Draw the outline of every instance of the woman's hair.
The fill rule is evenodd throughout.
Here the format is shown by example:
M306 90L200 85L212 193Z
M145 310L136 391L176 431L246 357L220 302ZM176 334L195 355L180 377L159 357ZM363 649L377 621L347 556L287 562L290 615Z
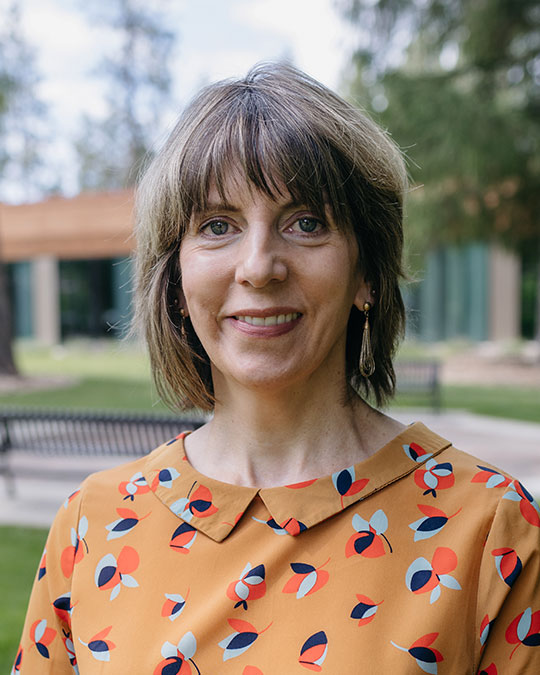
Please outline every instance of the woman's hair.
M210 186L215 185L224 202L228 177L233 169L245 177L247 183L274 199L282 193L284 185L292 198L321 213L328 204L338 225L356 237L359 253L358 267L374 291L374 305L369 314L375 371L369 379L361 376L358 365L365 316L353 306L348 325L346 356L347 380L354 389L366 396L373 395L379 406L394 393L395 377L391 359L404 328L404 308L399 286L402 269L402 235L403 197L408 183L402 156L390 138L362 112L304 73L286 64L260 64L251 69L245 78L219 82L203 89L184 111L165 144L150 164L137 190L136 314L135 321L145 334L158 393L172 408L191 406L210 411L215 401L209 359L188 318L181 318L176 301L182 280L178 257L181 243L193 211L205 210Z

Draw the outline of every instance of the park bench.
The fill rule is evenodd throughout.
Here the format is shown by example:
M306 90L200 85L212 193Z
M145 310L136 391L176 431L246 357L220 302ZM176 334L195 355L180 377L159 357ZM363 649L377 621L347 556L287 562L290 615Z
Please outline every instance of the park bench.
M403 360L395 362L396 380L396 390L398 394L403 393L423 394L427 396L431 403L432 408L436 411L440 411L441 407L440 365L437 361L417 360Z
M202 417L181 417L142 415L138 414L64 410L15 409L5 408L0 410L0 472L6 479L8 491L13 493L14 477L8 462L8 453L14 450L32 453L56 455L123 455L132 457L144 455L184 430L193 430L205 423Z
M114 413L66 410L25 409L0 408L0 472L6 479L8 491L13 492L14 478L8 462L8 455L11 450L49 455L108 455L132 457L146 454L181 431L197 429L205 421L202 415L196 417L184 416L180 417L144 415L131 413ZM434 361L412 361L408 360L395 363L398 393L420 393L428 396L434 409L439 410L441 406L439 364Z

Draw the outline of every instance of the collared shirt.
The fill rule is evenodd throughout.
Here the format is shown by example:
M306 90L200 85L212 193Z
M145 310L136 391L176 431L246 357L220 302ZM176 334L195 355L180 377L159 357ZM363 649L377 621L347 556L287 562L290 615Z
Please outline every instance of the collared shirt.
M328 476L288 486L260 489L225 484L197 473L184 457L183 434L135 462L91 476L60 510L51 529L36 578L14 672L36 675L152 673L156 675L300 675L308 671L339 675L364 673L509 675L540 672L540 509L520 482L457 449L417 422L365 461Z

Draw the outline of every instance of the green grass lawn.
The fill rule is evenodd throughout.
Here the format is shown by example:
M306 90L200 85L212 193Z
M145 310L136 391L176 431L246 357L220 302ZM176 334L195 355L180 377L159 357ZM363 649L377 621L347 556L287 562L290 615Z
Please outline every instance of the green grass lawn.
M540 389L510 387L500 388L502 387L460 386L442 386L442 409L461 409L477 414L540 423ZM430 405L430 400L427 396L410 394L401 394L389 405L401 407L426 407Z
M1 526L0 531L0 595L3 609L0 613L0 672L9 674L15 657L20 638L29 597L33 581L42 552L47 534L45 530L28 528Z
M39 348L24 343L16 345L16 357L21 373L28 375L64 375L76 378L69 386L36 392L0 394L0 405L135 411L149 413L164 414L168 409L160 402L151 383L148 360L144 352L131 344L112 341L75 341L64 346L51 349ZM442 386L442 409L460 409L480 414L519 420L540 422L540 389L492 386ZM431 405L427 396L406 394L397 396L390 406L425 407Z
M78 341L64 346L51 349L39 348L24 344L17 344L15 351L17 364L21 374L28 376L66 376L74 379L68 385L39 391L0 393L0 405L134 411L147 413L164 414L168 410L160 401L152 385L147 357L142 351L129 344L111 341L104 342Z

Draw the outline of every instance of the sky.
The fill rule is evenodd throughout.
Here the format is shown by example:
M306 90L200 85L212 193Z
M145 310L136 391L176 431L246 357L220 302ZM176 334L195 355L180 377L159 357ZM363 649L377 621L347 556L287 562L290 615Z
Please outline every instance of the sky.
M164 0L170 29L178 35L171 70L174 76L170 109L164 117L164 125L170 125L177 113L202 85L223 78L243 75L255 62L286 58L331 88L339 89L357 37L335 8L336 0ZM60 173L62 186L68 194L76 190L72 145L79 128L81 114L86 111L96 115L105 110L102 83L92 73L112 38L102 28L89 24L86 13L80 9L83 0L20 0L24 33L27 40L36 50L37 64L41 77L38 94L48 107L54 138L51 144L51 164ZM8 6L12 0L0 0L0 11ZM18 200L17 187L13 187L10 200Z

